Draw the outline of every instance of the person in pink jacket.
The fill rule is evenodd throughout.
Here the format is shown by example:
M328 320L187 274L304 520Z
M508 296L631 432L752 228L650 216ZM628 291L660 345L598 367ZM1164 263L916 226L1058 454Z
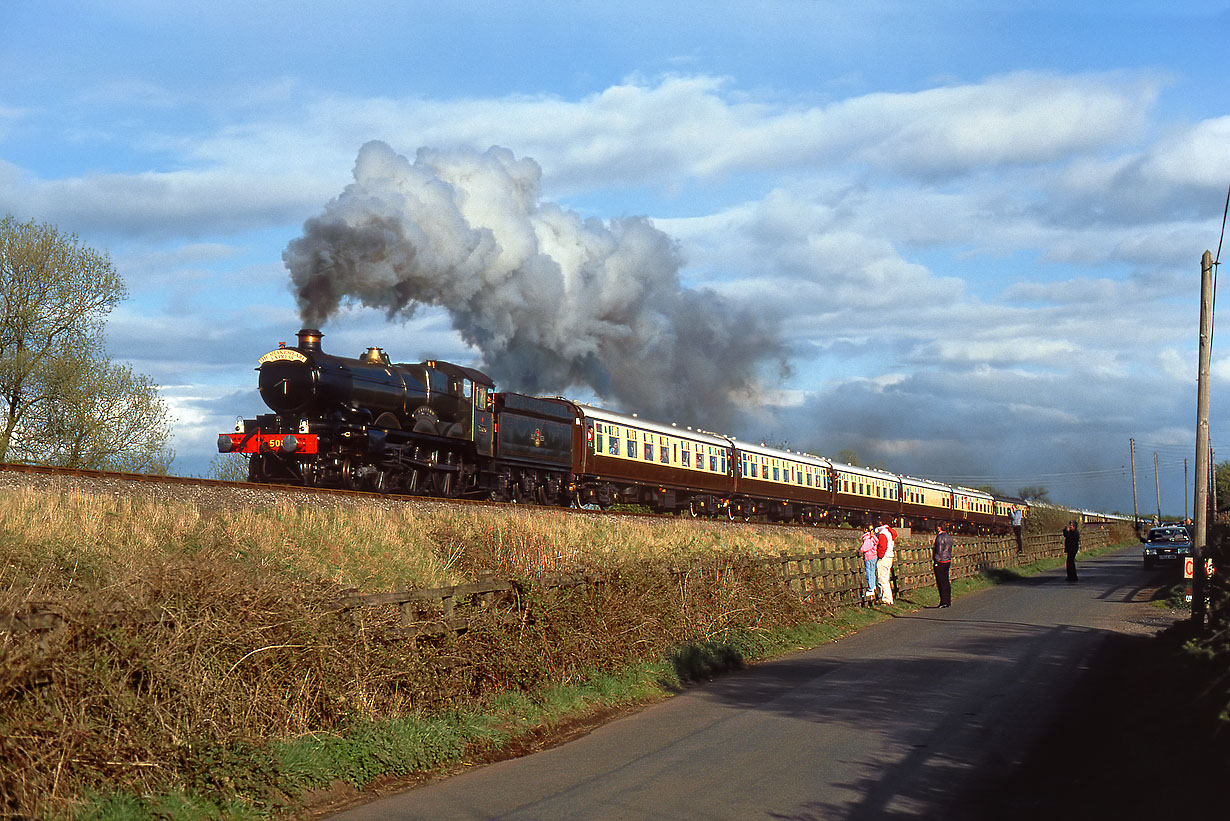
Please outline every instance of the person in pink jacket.
M878 540L876 535L869 524L864 530L859 551L865 562L865 568L867 587L863 598L871 599L875 597L877 559L878 555Z

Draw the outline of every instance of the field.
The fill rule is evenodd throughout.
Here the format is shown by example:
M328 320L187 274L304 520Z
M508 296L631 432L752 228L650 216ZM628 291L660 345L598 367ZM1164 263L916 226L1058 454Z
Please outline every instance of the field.
M416 779L463 761L512 754L625 705L641 703L732 666L830 639L882 615L868 609L837 612L786 594L772 571L746 564L724 573L734 559L814 551L822 544L854 550L856 534L658 518L594 517L554 511L412 503L339 501L321 510L294 493L247 498L43 483L0 489L0 611L11 623L0 635L0 794L6 814L31 816L178 817L285 814L385 778ZM457 584L485 573L521 580L525 618L517 625L478 620L466 633L412 641L392 633L382 615L344 615L329 606L341 596ZM603 584L548 592L532 582L547 573L576 570L603 578Z

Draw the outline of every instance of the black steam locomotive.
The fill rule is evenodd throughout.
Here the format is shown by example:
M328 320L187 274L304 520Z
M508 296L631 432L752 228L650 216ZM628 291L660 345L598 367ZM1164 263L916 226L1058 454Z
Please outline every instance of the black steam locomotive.
M271 413L238 423L235 432L219 435L219 451L249 455L249 479L423 495L602 506L625 502L670 512L820 523L864 522L887 517L921 528L943 520L967 530L1006 531L1014 509L1028 512L1021 500L841 463L820 457L737 441L731 437L654 422L567 400L494 391L494 381L478 370L434 360L394 364L380 348L369 348L355 360L323 353L319 329L303 329L295 347L281 347L260 357L259 391Z
M563 502L571 452L570 417L557 401L492 391L495 383L481 371L433 359L417 364L393 363L383 350L373 346L355 360L322 352L320 330L302 329L296 347L279 347L259 359L259 392L272 413L239 422L235 432L218 436L219 452L249 454L249 480L452 497L471 495L513 500L528 495L543 503ZM500 453L496 452L496 417L503 423Z

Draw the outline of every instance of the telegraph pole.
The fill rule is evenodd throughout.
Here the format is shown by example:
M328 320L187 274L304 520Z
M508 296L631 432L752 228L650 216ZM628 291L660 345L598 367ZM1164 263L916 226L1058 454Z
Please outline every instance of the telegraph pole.
M1134 526L1139 532L1139 523L1138 502L1135 465L1134 450L1134 438L1130 438L1130 451L1133 497L1133 512Z
M1156 450L1153 455L1154 461L1155 489L1157 500L1157 522L1160 526L1162 522L1162 516L1160 502L1160 483L1158 475L1158 455Z
M1188 490L1188 459L1184 458L1184 509L1183 520L1185 524L1188 517L1188 503L1189 499Z
M1205 618L1205 573L1204 556L1208 526L1208 492L1210 472L1209 455L1209 416L1210 408L1209 385L1212 333L1212 253L1206 250L1201 259L1201 292L1196 440L1195 471L1196 480L1194 508L1195 537L1193 547L1193 594L1192 621L1198 628L1203 629Z

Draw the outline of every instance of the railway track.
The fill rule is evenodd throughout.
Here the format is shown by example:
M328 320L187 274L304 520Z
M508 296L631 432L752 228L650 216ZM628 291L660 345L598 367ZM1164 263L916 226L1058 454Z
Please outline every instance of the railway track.
M331 507L384 506L404 504L435 506L458 506L567 512L576 515L620 517L666 521L691 520L686 516L635 511L553 507L474 499L388 494L365 491L266 483L241 482L191 477L141 474L85 469L2 463L0 467L0 487L67 485L85 492L96 492L120 495L143 493L196 504L209 508L249 505L272 505L302 499L310 499L312 504ZM730 521L720 518L699 518L696 520L732 526L763 528L803 528L811 532L850 536L849 528L816 527L797 523L758 521Z

